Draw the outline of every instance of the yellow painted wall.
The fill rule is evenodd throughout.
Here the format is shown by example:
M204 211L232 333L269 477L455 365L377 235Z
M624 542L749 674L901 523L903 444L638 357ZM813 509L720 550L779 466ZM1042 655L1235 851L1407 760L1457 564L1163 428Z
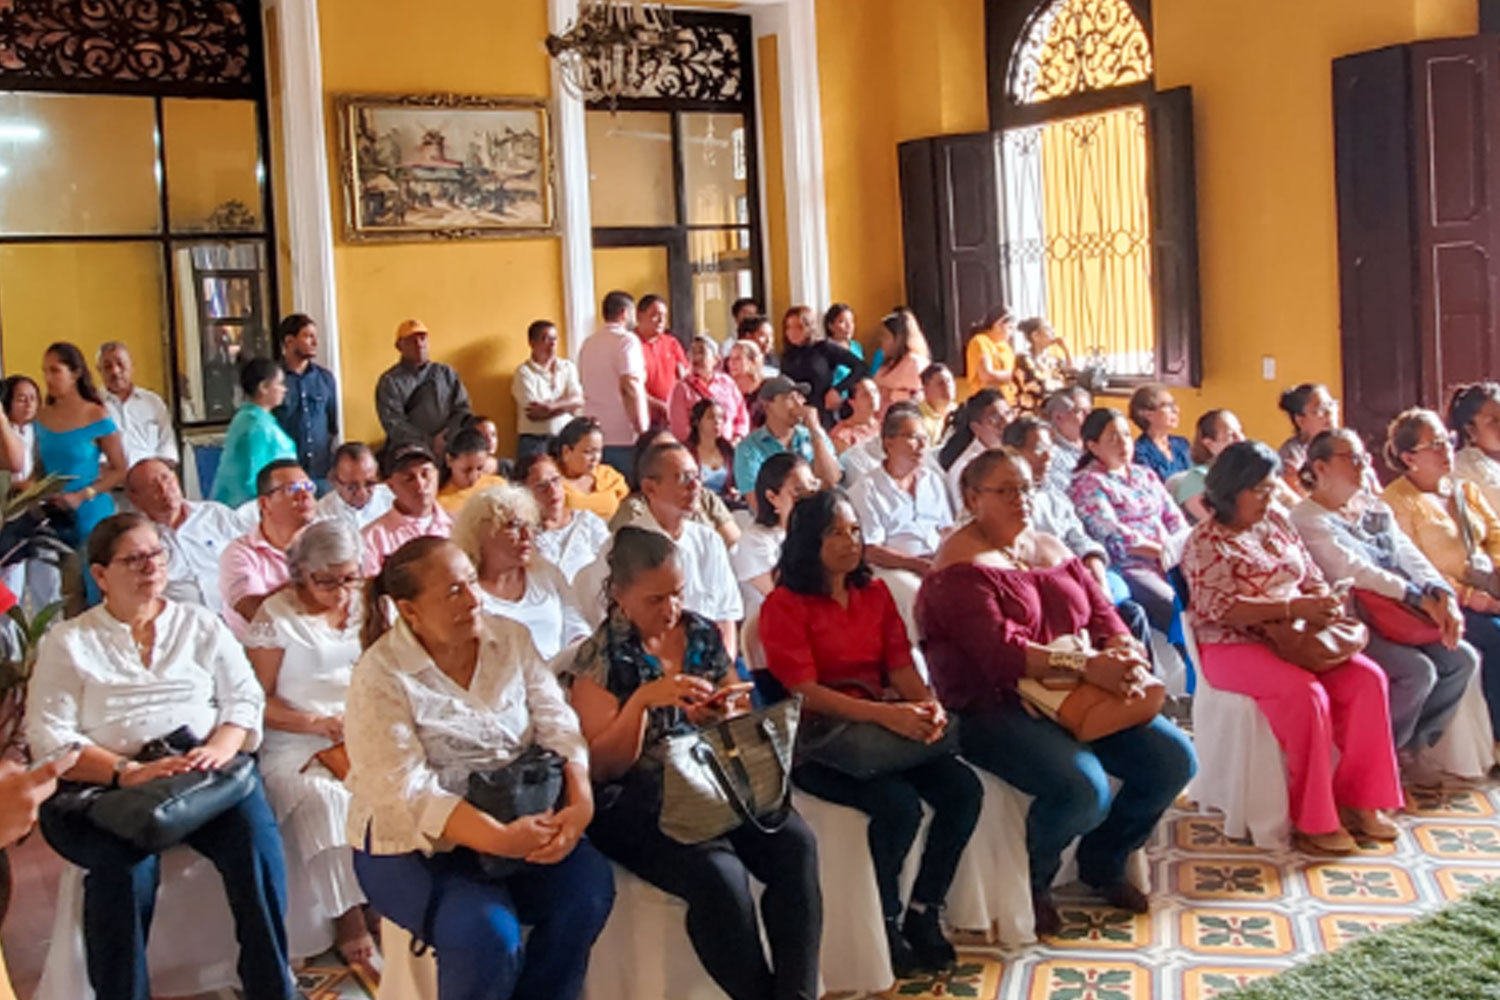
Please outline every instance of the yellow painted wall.
M925 0L920 5L894 0L818 0L816 7L831 289L833 298L853 305L862 342L877 344L878 319L905 297L897 143L934 134L984 130L987 126L983 0Z
M601 247L593 250L595 300L601 302L607 293L617 290L628 292L638 301L648 293L666 297L669 286L669 254L665 246L635 246L631 247Z
M786 208L786 184L783 157L781 96L779 72L779 39L772 34L757 41L757 70L760 94L760 132L762 156L760 163L766 223L763 235L768 251L769 267L765 276L766 286L764 308L768 315L779 316L790 306L790 265Z
M1331 66L1337 56L1420 38L1472 34L1477 28L1476 5L1470 0L1257 0L1253 4L1212 0L1154 0L1153 9L1157 85L1162 89L1190 83L1194 94L1205 378L1201 393L1181 392L1186 424L1207 406L1228 406L1240 414L1249 433L1278 443L1289 430L1275 403L1281 389L1306 379L1341 384ZM1261 357L1277 358L1275 382L1261 379Z
M397 359L392 340L397 323L412 316L425 320L432 332L432 355L460 370L477 410L497 419L504 441L514 440L515 409L509 386L513 370L528 354L525 331L530 321L545 317L561 322L563 313L560 239L554 238L422 243L348 244L342 240L342 214L333 250L338 291L346 436L376 440L382 436L372 403L378 376ZM416 93L451 92L487 95L550 96L549 59L541 43L547 32L547 0L382 0L326 0L318 5L329 129L330 183L335 189L335 211L341 213L333 96L342 93Z

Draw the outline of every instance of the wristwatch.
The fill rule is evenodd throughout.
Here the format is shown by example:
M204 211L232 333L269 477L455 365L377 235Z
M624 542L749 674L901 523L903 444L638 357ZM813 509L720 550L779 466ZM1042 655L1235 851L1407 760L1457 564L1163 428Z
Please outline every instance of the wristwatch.
M131 759L121 756L114 762L111 784L110 788L119 788L122 775L135 763Z

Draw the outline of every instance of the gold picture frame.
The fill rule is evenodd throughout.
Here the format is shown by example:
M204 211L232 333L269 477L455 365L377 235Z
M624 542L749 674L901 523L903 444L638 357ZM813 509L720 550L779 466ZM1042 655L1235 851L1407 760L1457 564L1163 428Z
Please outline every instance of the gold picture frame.
M352 242L386 240L442 240L552 236L558 233L551 107L545 99L433 94L429 95L342 95L336 100L346 240Z

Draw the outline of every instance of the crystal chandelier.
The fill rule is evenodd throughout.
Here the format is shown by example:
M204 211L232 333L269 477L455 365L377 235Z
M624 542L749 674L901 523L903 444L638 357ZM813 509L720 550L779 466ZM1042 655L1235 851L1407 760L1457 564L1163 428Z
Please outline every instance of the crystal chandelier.
M638 89L643 81L643 66L671 57L675 51L678 32L671 13L663 3L646 4L643 0L581 0L578 17L562 35L549 34L545 43L549 54L558 61L565 87L574 96L584 101L605 99L612 111L617 107L618 99Z

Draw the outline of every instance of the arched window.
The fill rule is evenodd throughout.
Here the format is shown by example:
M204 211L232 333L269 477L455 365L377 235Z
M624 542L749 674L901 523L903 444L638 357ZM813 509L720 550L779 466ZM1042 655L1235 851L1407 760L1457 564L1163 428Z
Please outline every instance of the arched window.
M1146 0L1042 0L1022 18L1008 10L1011 34L998 33L1008 48L992 52L992 118L1000 130L1001 260L1006 301L1019 316L1046 316L1081 364L1092 356L1107 369L1115 385L1157 380L1194 385L1200 380L1196 246L1190 98L1185 89L1160 95L1156 89ZM993 75L1003 72L1003 90Z

